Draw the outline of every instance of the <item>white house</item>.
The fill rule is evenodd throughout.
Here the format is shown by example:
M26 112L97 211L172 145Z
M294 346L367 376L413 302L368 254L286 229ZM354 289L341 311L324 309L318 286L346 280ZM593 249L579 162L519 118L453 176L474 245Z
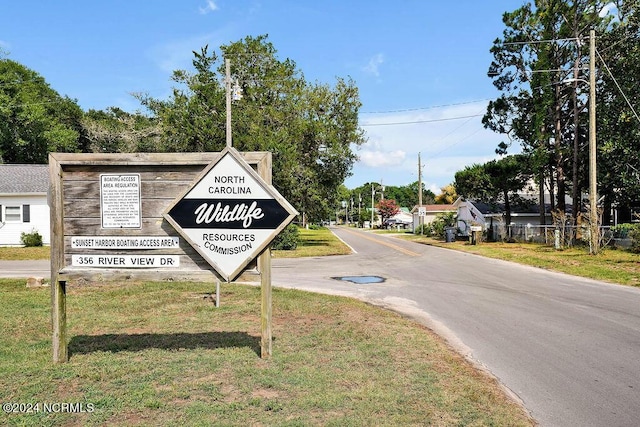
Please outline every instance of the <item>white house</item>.
M50 245L50 216L47 198L49 183L49 169L47 165L0 164L0 246L22 246L21 233L39 232L43 239L43 244Z
M400 208L400 211L395 215L388 219L386 224L387 228L408 228L412 223L412 216L408 209L409 208Z
M428 224L434 221L439 214L444 214L450 212L456 212L460 201L460 198L453 204L436 204L422 205L420 206L416 205L411 211L413 223L413 232L420 228L420 225Z

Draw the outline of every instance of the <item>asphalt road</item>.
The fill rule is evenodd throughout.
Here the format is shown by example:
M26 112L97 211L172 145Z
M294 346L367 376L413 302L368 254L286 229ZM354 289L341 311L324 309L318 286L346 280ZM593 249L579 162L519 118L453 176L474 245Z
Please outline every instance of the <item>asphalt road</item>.
M518 397L534 418L543 426L640 426L640 289L608 284L439 248L425 246L360 231L338 228L333 231L358 253L349 256L306 259L273 259L272 284L279 286L354 297L404 313L431 327L471 360L487 369ZM359 284L333 279L344 276L381 276L387 281L377 284Z
M50 260L14 261L0 260L0 277L11 278L44 277L49 281L50 275Z
M353 297L403 313L432 328L469 359L490 372L518 398L542 426L640 426L640 289L608 284L439 248L426 246L352 229L337 228L333 231L356 251L354 255L345 256L273 260L272 279L274 286L294 288ZM0 277L49 276L49 261L10 262L0 260ZM385 279L383 283L359 284L336 279L345 276L379 276Z

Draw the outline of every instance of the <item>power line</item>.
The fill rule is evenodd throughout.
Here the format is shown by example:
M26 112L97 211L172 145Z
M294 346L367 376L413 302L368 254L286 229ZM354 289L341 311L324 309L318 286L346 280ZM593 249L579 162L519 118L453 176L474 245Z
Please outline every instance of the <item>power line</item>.
M640 122L640 118L638 114L635 110L633 106L630 102L628 98L620 86L617 80L614 76L606 63L598 51L596 50L597 54L614 83L626 102L638 121Z
M483 116L483 114L473 114L475 115L460 116L456 117L436 119L424 120L408 121L398 122L382 123L360 124L361 127L386 126L399 125L419 124L440 122L457 120Z
M419 111L439 108L443 108L463 105L474 104L476 103L489 101L492 100L488 98L479 100L463 102L447 104L435 105L436 106L419 107L402 109L382 111L371 111L361 112L358 114L385 114L406 112Z
M508 42L502 43L503 46L518 45L535 44L550 43L554 43L568 41L573 41L580 40L580 38L576 37L572 37L574 38L551 39L541 40L534 40L515 42Z

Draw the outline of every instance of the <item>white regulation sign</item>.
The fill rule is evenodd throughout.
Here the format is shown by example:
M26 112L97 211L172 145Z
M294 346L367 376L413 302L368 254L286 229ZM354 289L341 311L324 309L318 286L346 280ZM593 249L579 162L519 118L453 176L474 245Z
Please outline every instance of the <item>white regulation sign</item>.
M72 266L76 267L95 268L175 268L180 266L180 257L177 255L121 255L99 254L92 254L90 255L72 255Z

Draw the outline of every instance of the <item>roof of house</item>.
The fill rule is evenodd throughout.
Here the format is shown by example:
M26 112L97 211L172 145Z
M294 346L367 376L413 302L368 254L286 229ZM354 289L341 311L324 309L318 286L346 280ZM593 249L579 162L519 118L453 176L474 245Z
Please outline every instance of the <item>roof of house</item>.
M426 212L441 212L456 211L457 209L457 205L453 204L430 204L428 205L423 205L419 206L417 205L413 208L411 212L417 212L419 207L425 208Z
M41 193L47 193L49 186L49 169L48 165L36 164L0 164L0 194L18 194Z
M466 200L471 203L484 215L503 214L505 210L504 203L499 203L491 204L473 200ZM527 204L513 204L511 207L511 215L518 216L535 215L539 215L539 205L532 202ZM552 210L550 204L545 204L545 213L550 214ZM568 214L572 212L572 205L567 205L565 210Z

